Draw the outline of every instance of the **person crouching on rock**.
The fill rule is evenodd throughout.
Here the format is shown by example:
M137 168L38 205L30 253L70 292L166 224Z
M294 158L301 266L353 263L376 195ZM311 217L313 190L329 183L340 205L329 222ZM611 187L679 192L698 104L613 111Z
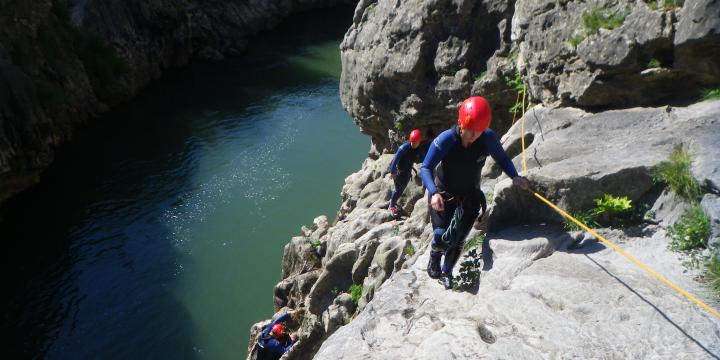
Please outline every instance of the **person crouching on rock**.
M288 335L285 326L281 323L287 320L290 315L297 311L289 311L281 314L262 330L257 342L257 360L277 360L294 345L295 340L295 334Z
M393 179L395 187L391 194L389 209L393 217L398 218L399 214L397 206L397 201L404 191L411 177L411 171L414 162L419 162L424 158L427 151L427 146L421 146L422 138L421 130L415 129L410 132L408 141L399 147L389 166L388 171Z
M484 195L480 188L480 173L488 154L499 164L507 176L513 179L513 184L527 190L528 186L526 179L519 176L511 160L502 147L496 134L488 127L491 119L491 108L484 97L474 96L463 101L459 109L458 124L443 132L433 141L422 163L420 176L428 193L431 220L433 229L430 258L427 268L428 275L432 278L438 278L447 290L453 287L452 271L462 250L465 239L481 209L486 207ZM441 269L440 262L444 254L444 261Z

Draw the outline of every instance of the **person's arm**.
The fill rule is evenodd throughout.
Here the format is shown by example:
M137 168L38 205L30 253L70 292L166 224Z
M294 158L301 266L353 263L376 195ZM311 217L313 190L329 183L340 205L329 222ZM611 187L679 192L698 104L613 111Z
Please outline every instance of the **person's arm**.
M434 195L438 191L434 181L434 176L433 172L435 168L439 163L447 154L452 146L456 143L457 139L454 135L452 130L447 130L434 139L425 156L421 166L420 176L425 187L428 191L430 196Z
M272 320L270 324L263 328L261 335L263 336L267 336L272 329L272 327L278 323L285 321L289 316L290 315L286 312L281 313L276 319Z
M283 347L283 353L284 353L290 350L290 349L294 344L294 340L293 342L292 337L288 342L288 344L287 345Z
M392 174L396 174L397 172L397 165L400 159L406 154L410 147L410 143L406 143L402 145L401 145L396 152L388 168L388 172Z
M495 161L502 169L505 174L512 179L518 177L517 171L512 161L504 150L495 132L488 128L483 135L485 138L485 142L489 153Z

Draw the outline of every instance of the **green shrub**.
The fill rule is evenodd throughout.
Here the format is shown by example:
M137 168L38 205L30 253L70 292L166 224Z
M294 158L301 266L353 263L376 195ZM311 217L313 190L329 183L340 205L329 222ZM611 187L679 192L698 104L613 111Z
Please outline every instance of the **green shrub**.
M595 199L593 200L597 205L594 212L596 216L598 215L606 213L612 216L620 216L627 213L631 211L633 207L632 202L627 196L618 197L608 194L604 194L603 199Z
M480 81L481 80L486 76L487 72L486 70L485 70L481 72L476 76L475 76L474 80L476 81Z
M711 233L710 221L708 217L699 205L694 205L685 210L677 222L668 228L668 234L672 240L670 248L674 250L690 250L707 246L707 241Z
M580 43L586 38L586 34L585 33L581 33L574 36L569 39L568 38L568 43L575 48Z
M657 183L661 182L667 184L677 195L686 200L692 202L697 202L701 195L701 190L698 183L690 172L691 160L690 155L678 145L670 155L669 160L660 164L652 173L653 180Z
M396 131L398 132L402 132L403 130L403 125L400 121L396 121L393 126Z
M595 228L600 226L596 221L596 217L593 212L593 210L589 210L591 211L578 213L571 215L575 218L590 228ZM574 222L568 219L565 219L564 228L569 231L578 231L583 229Z
M647 66L647 68L661 68L662 66L662 64L660 60L656 58L652 58L649 62Z
M720 296L720 258L718 258L719 254L716 253L711 256L709 260L705 263L706 269L705 278L708 282L709 286Z
M612 30L622 25L626 16L628 14L626 10L616 10L611 13L599 8L594 8L587 10L583 13L582 18L583 25L585 26L586 34L596 33L600 28L604 28Z
M720 88L716 88L714 89L707 89L703 90L703 92L702 96L704 100L707 100L720 98Z
M468 252L469 250L476 249L482 246L483 242L484 242L485 236L484 234L478 234L471 239L465 242L463 246L463 252Z
M321 247L321 241L317 239L311 238L308 239L308 240L310 244L315 250L319 250Z
M405 254L409 257L412 257L415 253L415 249L412 244L407 244L404 248L403 250Z
M363 290L363 286L360 284L352 284L349 290L351 297L352 302L356 305L358 304L360 298L361 298Z

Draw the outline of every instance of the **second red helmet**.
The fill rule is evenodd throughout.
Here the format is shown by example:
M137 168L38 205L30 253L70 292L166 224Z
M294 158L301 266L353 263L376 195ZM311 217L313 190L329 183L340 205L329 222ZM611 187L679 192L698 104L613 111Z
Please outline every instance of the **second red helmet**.
M409 135L409 141L412 142L417 142L422 141L422 134L420 130L419 129L415 129L411 131Z
M480 96L475 96L464 100L459 109L458 124L462 129L470 129L476 131L481 132L488 128L490 123L492 111L489 104L486 99Z

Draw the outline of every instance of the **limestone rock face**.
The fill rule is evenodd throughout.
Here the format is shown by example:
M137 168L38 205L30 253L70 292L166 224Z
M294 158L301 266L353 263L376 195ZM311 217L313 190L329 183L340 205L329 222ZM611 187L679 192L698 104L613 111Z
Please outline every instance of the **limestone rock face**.
M512 2L500 0L482 2L441 0L437 1L411 0L398 2L362 0L358 3L353 24L347 33L341 46L342 70L340 89L342 103L363 132L371 136L376 155L390 148L391 138L395 141L404 137L403 132L418 127L433 129L436 135L457 115L457 105L470 94L473 79L485 69L485 63L504 40L498 23L508 17Z
M540 106L529 111L526 120L526 153L527 175L536 191L572 213L594 207L593 199L608 194L627 196L636 203L653 193L655 186L650 175L655 167L666 160L677 145L685 145L694 158L697 176L702 183L714 184L720 160L710 154L720 139L720 101L707 101L684 108L639 108L610 111L594 114L571 108L550 109ZM490 222L502 222L517 219L524 221L545 221L559 218L557 214L529 194L518 191L510 186L510 181L503 176L495 188L496 197ZM522 158L519 154L521 125L517 124L508 133L504 139L517 169L522 169ZM489 160L483 172L489 177L500 173Z
M508 110L519 100L520 80L527 83L527 101L548 106L571 106L588 109L679 104L697 100L701 91L720 84L720 66L716 58L720 51L719 31L720 7L715 0L689 0L681 8L653 10L647 3L631 1L575 2L541 0L535 1L428 1L416 0L396 3L388 1L360 1L356 9L354 23L348 31L341 47L343 66L340 91L343 104L363 132L371 136L373 141L373 156L390 150L409 129L417 127L436 135L456 120L458 103L469 95L481 95L487 98L494 109L492 127L501 134L510 127L513 116ZM588 29L583 19L587 14L617 15L623 19L616 28Z
M351 323L341 328L323 343L314 359L386 359L391 358L442 359L446 358L469 359L491 358L528 359L564 357L579 358L654 358L713 359L720 349L720 321L696 307L663 284L654 280L612 251L596 243L575 251L567 250L570 237L564 232L548 226L512 228L489 237L494 259L483 271L478 295L444 290L441 285L427 277L424 268L427 256L423 256L411 267L395 274L376 293L374 298ZM654 236L646 238L623 237L623 247L686 288L698 291L696 283L682 273L678 259L666 252L661 230Z

